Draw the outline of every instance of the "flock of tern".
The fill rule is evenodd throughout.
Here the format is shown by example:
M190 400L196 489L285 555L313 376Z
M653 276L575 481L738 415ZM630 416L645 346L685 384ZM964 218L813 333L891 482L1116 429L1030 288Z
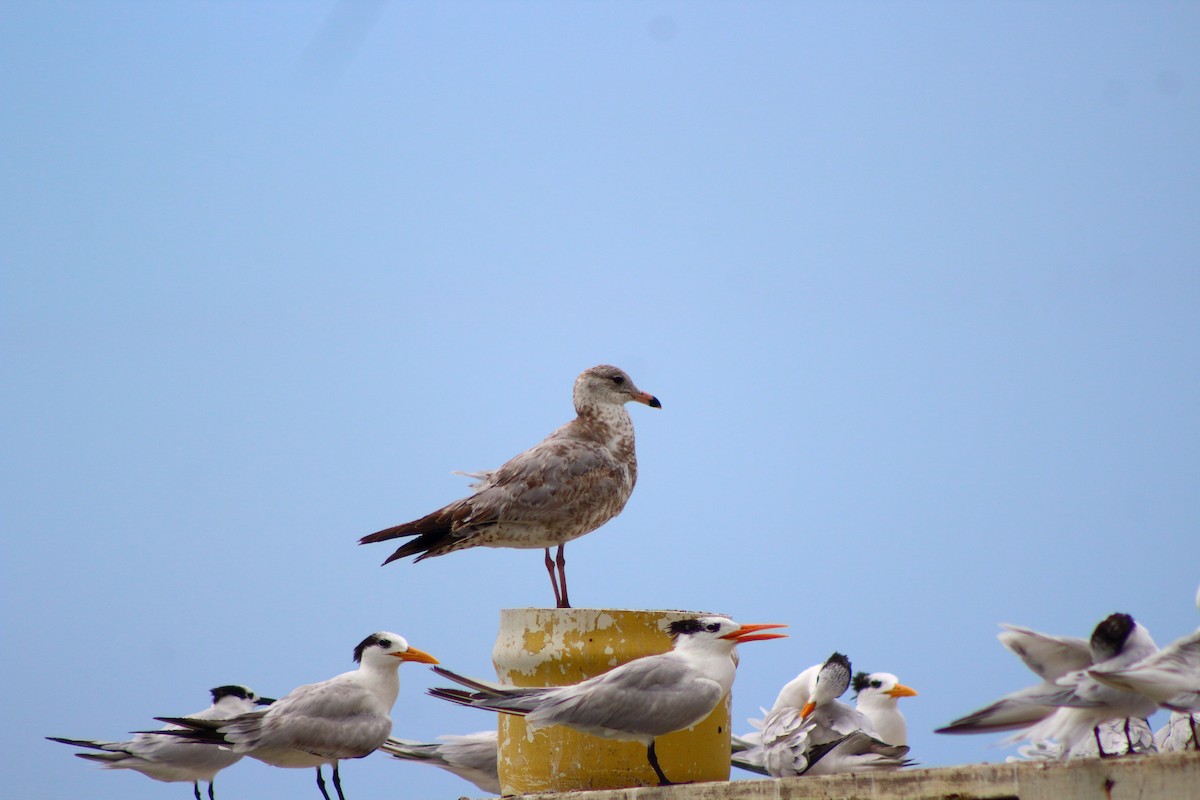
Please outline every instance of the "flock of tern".
M433 764L475 784L482 791L499 794L496 732L444 737L438 744L392 738L391 712L399 693L398 667L406 661L436 665L439 661L392 632L376 632L353 650L358 668L321 682L297 687L276 701L261 697L242 685L212 689L213 705L189 716L157 718L167 726L118 742L46 737L88 751L75 754L110 769L131 769L163 782L191 782L196 800L202 800L200 782L206 782L212 800L215 774L246 756L282 768L314 768L322 797L330 800L322 768L329 765L338 799L344 799L338 762L380 752L400 760ZM1040 678L1039 684L1012 692L938 730L950 734L1014 731L1012 741L1029 741L1019 752L1030 758L1058 758L1200 748L1200 629L1159 650L1147 631L1127 614L1113 614L1098 624L1089 640L1049 635L1008 624L998 638ZM583 371L574 384L576 418L495 470L474 474L473 494L420 518L364 537L360 544L412 537L383 563L416 554L418 560L476 546L543 549L557 608L569 608L564 553L565 543L595 530L622 511L637 480L633 424L624 404L630 401L661 409L661 404L616 367L602 365ZM730 691L735 678L737 644L781 637L775 624L741 624L721 615L671 622L672 650L630 661L572 686L521 688L470 678L434 665L436 673L464 687L430 689L432 696L465 706L524 716L531 731L557 724L599 737L640 742L661 785L671 782L656 758L656 738L700 723ZM732 766L774 777L893 770L909 766L906 724L897 700L917 694L890 673L853 674L849 658L837 652L787 683L752 732L732 737ZM1145 718L1161 707L1173 711L1168 724L1152 737ZM838 700L852 685L857 695L854 708Z

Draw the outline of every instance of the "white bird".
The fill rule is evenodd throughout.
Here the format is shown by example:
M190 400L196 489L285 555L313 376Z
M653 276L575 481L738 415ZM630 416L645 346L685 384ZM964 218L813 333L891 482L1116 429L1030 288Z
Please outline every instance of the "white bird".
M1200 629L1175 641L1153 654L1134 664L1124 668L1096 668L1088 671L1092 677L1110 686L1147 695L1172 712L1168 721L1153 737L1159 751L1200 749L1200 736L1196 716L1200 709ZM1200 608L1200 589L1195 601Z
M661 409L659 399L638 389L627 374L614 366L602 365L585 370L575 381L573 395L577 417L551 433L546 439L492 471L465 474L480 478L474 493L412 522L400 524L361 538L360 545L409 536L418 537L395 551L383 564L411 555L417 555L416 561L475 546L533 549L545 549L545 564L549 573L557 607L570 608L565 577L565 543L591 532L622 512L638 479L633 423L623 404L632 401ZM557 546L556 560L551 558L550 547Z
M917 691L900 683L894 674L882 672L868 674L860 672L853 677L852 686L856 693L856 709L867 717L875 731L876 738L890 745L907 745L907 727L905 719L899 709L898 702L900 698L917 696Z
M470 679L436 667L435 671L475 691L431 688L429 694L460 704L524 716L530 731L559 724L601 738L640 742L647 747L647 759L663 786L671 783L659 765L655 749L655 738L702 722L730 690L735 676L734 647L749 641L782 638L783 634L758 632L785 626L772 624L740 624L720 615L673 621L668 628L675 640L671 652L634 659L605 673L573 685L536 688L506 687Z
M430 764L441 768L473 784L482 791L497 795L502 794L497 765L498 732L493 729L459 736L449 735L439 737L439 743L426 743L390 738L378 750L399 760Z
M1153 700L1139 693L1121 691L1102 684L1088 675L1088 668L1118 669L1141 660L1157 650L1151 635L1128 614L1113 614L1097 625L1088 643L1088 664L1077 666L1083 657L1076 642L1064 637L1053 637L1009 626L1009 631L1019 634L1023 648L1004 642L1044 678L1043 684L1015 692L936 731L940 733L972 733L1022 729L1011 741L1027 738L1035 742L1051 738L1060 744L1062 757L1081 754L1089 747L1088 739L1093 738L1100 755L1111 755L1101 743L1101 725L1108 721L1147 717L1157 706ZM1135 748L1131 727L1122 724L1130 751Z
M98 762L106 769L131 769L161 782L192 782L196 800L201 800L199 782L207 781L209 800L214 798L213 780L219 771L241 760L242 756L226 750L201 746L169 736L152 733L138 733L129 741L117 742L46 737L55 742L101 751L97 753L75 753L77 757ZM269 705L273 700L260 697L247 687L238 685L227 685L211 689L212 705L192 715L196 719L225 720L253 710L256 705ZM166 729L178 729L178 725L168 725Z
M389 737L392 725L390 713L399 693L398 666L404 661L437 664L435 657L410 646L402 636L387 632L376 632L365 639L354 649L354 659L360 667L322 682L297 687L263 711L250 712L221 722L190 718L158 718L188 730L176 734L194 741L229 748L236 755L246 755L276 767L293 768L316 767L318 786L325 800L329 800L321 767L332 764L333 782L340 800L344 800L339 771L339 759L362 758L377 750Z
M1154 740L1157 749L1161 752L1192 750L1200 750L1200 735L1195 714L1180 712L1172 712L1166 724L1155 733Z
M837 701L851 683L851 663L843 654L835 652L827 661L804 671L783 688L773 708L762 722L750 721L759 726L759 732L738 738L752 745L732 759L735 766L779 777L897 769L908 764L906 744L893 745L880 740L872 722L865 714Z

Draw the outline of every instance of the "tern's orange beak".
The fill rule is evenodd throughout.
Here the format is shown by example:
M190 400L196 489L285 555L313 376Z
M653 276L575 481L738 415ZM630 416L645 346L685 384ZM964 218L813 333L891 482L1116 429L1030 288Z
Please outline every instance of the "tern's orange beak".
M782 638L786 638L787 634L771 633L754 633L762 630L782 628L787 626L783 624L743 624L739 629L720 638L730 639L739 644L750 641Z
M913 696L917 696L918 692L915 690L902 684L897 684L896 686L884 693L890 696L896 698Z
M435 664L441 663L436 658L429 654L413 647L410 647L403 652L393 653L389 654L403 661L411 661L420 663Z
M808 701L801 710L801 719L806 720L812 713L816 707L816 703L812 701Z
M662 408L660 401L657 398L650 394L645 392L640 392L633 395L632 399L637 402L645 404L653 408Z

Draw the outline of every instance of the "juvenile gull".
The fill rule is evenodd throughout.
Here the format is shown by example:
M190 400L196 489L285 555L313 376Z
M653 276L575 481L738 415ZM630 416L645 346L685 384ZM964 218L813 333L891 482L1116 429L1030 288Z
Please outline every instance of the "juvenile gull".
M545 440L491 471L470 475L478 478L474 493L416 520L378 531L359 540L361 545L403 537L418 537L397 549L383 564L411 555L417 555L416 561L475 546L532 549L545 548L545 564L549 573L557 607L568 608L564 550L565 543L593 531L620 513L632 493L637 477L633 423L623 404L633 401L661 409L657 398L638 389L626 373L614 366L600 365L582 372L575 381L573 395L577 417L551 433ZM551 558L550 547L557 546L556 559Z

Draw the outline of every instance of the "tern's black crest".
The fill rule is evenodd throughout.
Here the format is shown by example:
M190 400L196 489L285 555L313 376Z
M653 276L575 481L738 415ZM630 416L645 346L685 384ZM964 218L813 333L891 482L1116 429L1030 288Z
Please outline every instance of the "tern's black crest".
M244 686L236 685L225 685L211 689L212 701L215 705L221 698L231 696L246 700L253 700L253 693Z
M701 632L705 627L699 619L694 618L674 621L669 624L668 630L672 637L676 638L681 635L688 635Z
M357 645L354 650L354 661L361 664L362 655L366 648L379 645L389 647L391 643L386 637L382 637L377 633L370 635Z
M1115 613L1108 617L1096 626L1090 641L1090 647L1095 661L1107 660L1121 652L1136 623L1130 615L1122 613Z
M846 655L836 652L834 652L826 662L826 665L837 665L843 668L849 676L852 670L850 661Z
M860 693L871 685L872 683L868 674L860 671L853 676L852 682L852 686L856 694Z

